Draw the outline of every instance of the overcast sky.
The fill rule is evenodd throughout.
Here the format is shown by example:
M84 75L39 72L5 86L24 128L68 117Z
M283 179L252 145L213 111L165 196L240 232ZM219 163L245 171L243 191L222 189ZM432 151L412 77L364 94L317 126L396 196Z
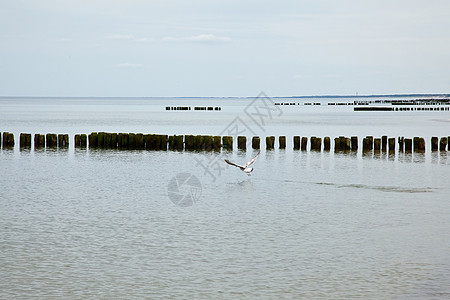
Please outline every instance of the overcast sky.
M270 96L383 94L404 93L450 93L450 0L283 0L277 1L255 0L72 0L0 0L0 96L255 96L263 90Z

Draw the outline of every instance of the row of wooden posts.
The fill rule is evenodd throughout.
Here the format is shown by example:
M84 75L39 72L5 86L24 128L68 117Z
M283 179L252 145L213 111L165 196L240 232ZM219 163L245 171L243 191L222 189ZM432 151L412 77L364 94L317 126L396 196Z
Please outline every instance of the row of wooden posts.
M233 136L181 135L175 135L171 136L165 135L134 133L118 133L94 132L88 135L84 134L75 134L74 139L75 148L108 149L141 150L186 150L191 151L200 150L219 150L223 148L233 150ZM397 143L399 152L407 151L425 152L425 139L420 137L408 138L401 137L395 138L366 136L362 141L362 151L395 151ZM307 151L309 142L309 149L313 151L331 151L331 137L307 137L293 136L293 150ZM53 148L69 148L69 134L48 134L34 134L34 149ZM342 136L334 138L334 151L358 151L358 136L347 137ZM431 137L431 151L445 151L450 140L450 137ZM14 134L4 131L0 136L0 144L5 149L15 147ZM20 133L20 148L31 148L33 136L29 133ZM250 144L246 136L237 136L237 148L245 151ZM265 136L266 149L275 149L275 136ZM251 140L251 149L261 149L261 138L255 135ZM286 136L279 136L278 145L280 149L286 149Z

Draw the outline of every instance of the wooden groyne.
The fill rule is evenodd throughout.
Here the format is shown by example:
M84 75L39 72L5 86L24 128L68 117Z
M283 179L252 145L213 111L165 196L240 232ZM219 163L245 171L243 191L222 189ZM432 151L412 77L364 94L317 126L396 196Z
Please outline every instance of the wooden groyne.
M93 132L89 134L75 134L73 138L74 148L81 149L151 150L197 151L228 150L233 150L234 145L233 136L187 135L171 135L132 133ZM426 152L426 140L421 137L393 137L383 136L379 137L367 136L362 138L360 145L358 136L338 136L333 139L329 137L303 136L293 136L293 149L297 151L314 151L357 152L361 145L363 153L371 151L378 152ZM20 149L31 149L33 144L35 150L46 149L69 149L69 135L52 133L42 134L34 133L34 140L31 133L21 133L19 139ZM263 139L258 136L237 136L237 149L245 151L249 148L257 150L263 148L267 150L280 149L286 149L287 136L267 136ZM430 151L449 151L450 136L446 137L439 137L435 136L430 139ZM0 136L0 146L4 149L13 149L15 145L14 134L4 131Z

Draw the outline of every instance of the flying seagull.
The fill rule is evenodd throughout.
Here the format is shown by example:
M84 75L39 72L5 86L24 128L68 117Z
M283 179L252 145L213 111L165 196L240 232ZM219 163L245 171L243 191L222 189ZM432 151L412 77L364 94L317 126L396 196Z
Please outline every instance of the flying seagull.
M260 154L260 151L258 151L258 152L254 158L253 158L248 162L244 165L239 165L232 162L226 159L225 158L225 162L233 166L240 168L240 170L244 171L248 176L252 176L251 175L250 173L254 170L252 169L254 168L248 167L255 162L257 158Z

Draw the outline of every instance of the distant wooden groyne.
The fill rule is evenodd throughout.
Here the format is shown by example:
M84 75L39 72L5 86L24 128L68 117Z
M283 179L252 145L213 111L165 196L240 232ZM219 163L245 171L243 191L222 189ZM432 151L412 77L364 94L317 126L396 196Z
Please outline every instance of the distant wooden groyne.
M90 134L75 134L73 138L74 147L78 149L106 149L129 150L144 150L211 151L224 149L233 150L233 136L187 135L171 135L131 133L94 132ZM362 152L426 152L426 140L421 137L414 137L410 138L381 136L381 137L366 136L362 138ZM300 151L329 151L333 150L337 152L357 152L360 145L358 136L347 137L343 136L334 137L333 141L330 137L319 137L293 136L293 149ZM30 133L20 133L19 148L23 150L32 148L32 142L35 150L46 149L67 149L69 145L69 135L52 133L42 134L34 134L34 140ZM248 149L260 149L265 146L268 151L277 148L286 149L286 136L268 136L264 138L254 136L247 140L247 136L237 136L237 148L244 151ZM450 136L447 137L431 137L430 146L432 151L449 151ZM4 131L0 136L0 144L3 149L13 149L15 145L14 134Z

